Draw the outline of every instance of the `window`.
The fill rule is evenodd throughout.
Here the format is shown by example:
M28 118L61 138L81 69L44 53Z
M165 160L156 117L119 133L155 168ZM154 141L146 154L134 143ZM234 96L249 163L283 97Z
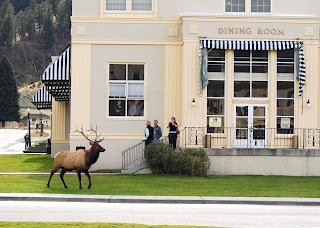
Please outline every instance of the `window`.
M120 11L126 11L126 0L106 0L106 8L107 10Z
M152 0L132 0L132 10L135 11L152 11Z
M106 0L106 10L111 11L152 11L152 0Z
M144 108L145 86L144 82L145 74L144 69L145 69L144 65L140 64L110 64L109 67L109 116L144 116Z
M271 11L271 0L251 0L251 12L256 13L256 12L261 13L261 12L264 13L270 13Z
M295 91L294 74L294 70L295 66L294 62L294 49L287 50L279 51L277 53L277 134L293 134L294 124L294 111L295 113L294 104Z
M207 133L224 133L224 126L225 104L225 50L214 50L214 49L208 52L208 73L209 83L207 89L207 123L208 129ZM215 126L211 126L213 121Z
M245 0L226 0L225 7L225 12L245 12Z
M268 51L251 51L235 50L234 53L234 97L241 98L246 98L244 97L253 98L268 98Z

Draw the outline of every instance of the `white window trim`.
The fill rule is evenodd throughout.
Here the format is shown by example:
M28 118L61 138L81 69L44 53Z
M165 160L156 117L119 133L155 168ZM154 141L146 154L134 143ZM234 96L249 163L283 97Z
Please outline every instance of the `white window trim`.
M229 14L233 15L231 14L242 15L246 15L247 4L247 0L245 0L245 11L243 12L227 12L226 9L226 1L228 0L224 0L224 6L223 4L224 10L224 14L231 15Z
M277 91L276 94L276 122L277 124L277 119L280 117L294 118L294 129L296 128L297 118L297 104L296 100L298 88L297 89L298 84L296 78L295 80L296 70L296 64L297 50L294 50L294 61L293 59L294 67L293 79L291 80L278 80L278 71L277 73L277 77L276 84L280 81L290 82L294 82L294 98L278 98L280 99L293 99L294 101L294 116L278 116L277 109L277 99L278 101ZM279 134L277 130L276 130L276 134L275 137L278 138L284 138L289 137L295 135L293 134ZM278 63L282 63L284 62L279 62L277 57L277 63L276 68L278 67ZM276 128L277 129L277 125Z
M146 98L147 92L147 75L146 77L147 69L147 63L145 62L137 62L131 61L133 62L116 61L118 62L107 62L107 69L106 78L107 76L106 85L106 119L109 119L122 121L126 120L135 121L143 121L147 120L147 96ZM114 80L110 80L110 74L109 76L110 69L110 65L113 64L123 64L127 65L127 66L131 64L134 65L144 65L144 82L140 81L141 84L144 84L144 97L135 99L136 100L143 100L144 102L144 115L142 116L127 116L127 107L126 105L125 116L110 116L109 109L109 101L112 100L123 100L127 101L134 100L134 98L128 98L127 95L128 90L126 89L126 98L110 98L109 95L109 90L110 82L126 83L126 88L127 88L128 82L137 83L139 83L139 81L133 80L117 80L119 81ZM126 78L127 76L127 71L126 73Z
M233 99L236 100L240 101L243 100L249 100L247 99L254 100L263 100L265 101L270 99L270 64L271 54L269 50L268 52L268 76L267 80L258 80L256 81L267 82L268 84L268 96L266 97L252 97L252 82L255 81L251 79L253 79L252 66L253 63L252 58L252 51L250 51L250 97L235 97L234 94L234 82L237 81L248 81L246 80L235 80L235 76L233 79ZM234 61L234 54L233 57L233 68L235 64L235 62L240 62L238 61ZM263 63L259 61L255 63ZM243 62L245 62L244 60ZM246 62L247 64L247 61ZM234 73L235 75L235 72Z
M107 10L106 7L106 0L100 0L100 17L115 18L153 18L157 17L157 4L158 0L152 0L152 10L150 11L144 11L132 10L132 0L126 0L126 10Z
M255 16L262 15L271 15L273 11L273 0L270 0L270 12L252 12L252 6L251 8L252 4L252 0L250 0L250 13L253 15L257 15Z

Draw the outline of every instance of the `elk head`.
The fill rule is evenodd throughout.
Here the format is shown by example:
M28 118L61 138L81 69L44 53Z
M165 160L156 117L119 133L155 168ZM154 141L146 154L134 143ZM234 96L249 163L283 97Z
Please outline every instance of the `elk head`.
M91 147L90 151L91 150L93 152L99 153L101 152L105 152L105 150L104 148L100 146L100 142L101 142L105 139L103 138L104 139L99 139L99 138L101 135L102 134L98 135L97 130L97 126L95 130L91 127L91 129L87 131L94 132L96 136L94 140L89 139L89 137L84 134L83 129L83 127L80 132L78 129L74 132L76 132L81 134L88 140Z

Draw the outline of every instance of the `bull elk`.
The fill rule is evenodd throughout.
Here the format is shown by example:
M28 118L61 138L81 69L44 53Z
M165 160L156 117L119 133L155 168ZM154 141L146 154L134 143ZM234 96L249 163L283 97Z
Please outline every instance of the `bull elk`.
M84 133L82 128L80 132L78 129L73 133L79 133L83 135L90 143L91 147L89 150L67 151L62 151L56 154L54 161L53 169L52 169L49 180L48 179L47 187L50 187L50 183L51 179L55 172L61 168L60 178L65 188L68 188L64 180L64 175L67 171L71 171L75 170L77 172L79 181L79 188L82 189L81 178L81 174L83 171L88 178L89 182L88 189L92 188L91 187L91 178L89 173L89 169L98 159L101 152L105 152L105 149L101 147L99 143L101 143L104 139L99 140L100 134L98 137L97 127L95 131L91 126L90 132L94 132L96 136L94 140L89 139Z

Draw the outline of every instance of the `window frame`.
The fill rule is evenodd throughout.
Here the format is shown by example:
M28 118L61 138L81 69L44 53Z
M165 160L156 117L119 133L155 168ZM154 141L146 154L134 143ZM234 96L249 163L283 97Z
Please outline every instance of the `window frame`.
M207 64L209 67L209 63L216 63L223 64L224 66L224 72L208 72L208 80L211 81L222 81L224 84L224 95L221 97L209 97L208 94L209 84L206 88L206 118L207 124L206 133L213 136L220 136L225 134L226 118L226 83L226 63L227 65L226 59L227 51L223 49L224 53L224 60L213 61L209 61L209 53L211 50L208 52L207 59ZM223 111L223 115L209 115L208 112L208 100L211 100L209 99L223 100L224 102ZM211 127L208 126L208 122L210 117L221 117L223 120L223 126L219 128ZM221 129L223 130L221 131L217 130L217 132L213 132L213 133L208 132L210 128ZM216 49L211 49L214 50Z
M146 120L147 111L147 97L146 99L147 91L146 87L147 83L146 77L147 69L147 63L145 62L124 62L120 61L122 62L107 62L107 86L106 84L107 89L106 98L107 96L106 109L106 114L107 118L109 118L117 120L122 120L126 119L131 120ZM110 80L110 65L126 65L126 80ZM128 113L128 101L138 101L136 100L142 101L144 102L144 106L143 115L141 116L129 116ZM129 74L128 75L129 69L129 65L143 65L144 67L144 80L128 80ZM110 101L117 101L115 100L120 100L125 101L125 112L124 110L125 115L121 116L114 116L110 115ZM113 85L119 84L118 85L122 84L125 85L125 98L116 98L118 97L111 98L110 95L110 85L114 84ZM143 84L143 93L144 93L143 97L129 97L129 84Z
M297 50L294 49L293 57L293 61L291 62L283 61L285 62L278 61L278 55L277 57L277 63L276 68L277 66L277 71L276 86L277 84L276 91L276 131L277 137L294 135L294 131L296 124L296 112L297 110L296 105L297 103L295 99L296 99L296 90L297 83L295 78L296 72L296 66ZM293 98L284 98L278 97L278 82L293 82L293 88L294 92L293 93ZM278 115L278 100L294 101L294 104L293 106L294 110L293 116L284 116ZM289 63L293 64L293 68L294 70L292 79L283 79L279 80L279 74L285 74L283 73L278 73L278 64L282 64L284 63L288 64ZM293 128L285 129L278 128L278 118L288 118L292 119L293 117ZM291 132L289 133L279 133L278 130L286 130ZM278 54L278 50L277 53Z
M255 100L268 100L270 97L270 71L270 62L271 56L270 51L267 51L268 55L268 60L267 62L259 61L253 61L253 52L254 51L250 50L250 60L248 61L235 61L235 55L233 55L233 68L235 69L235 67L236 63L245 64L249 64L250 69L249 76L249 80L240 79L236 80L236 78L235 74L241 72L235 72L235 71L234 69L233 85L233 99L238 100L248 99ZM250 86L250 96L248 97L236 97L234 93L235 91L235 83L236 81L243 82L249 82ZM267 63L268 68L267 79L265 80L254 80L254 76L253 69L254 64L261 64L263 63ZM267 82L267 96L265 97L253 97L253 82ZM233 54L235 53L234 51Z
M246 14L247 0L244 0L244 5L245 3L244 8L244 12L232 12L232 11L230 12L226 11L227 1L229 0L225 0L224 3L224 13L227 14L232 14L243 15L241 14L245 15ZM232 7L232 4L231 5Z
M107 0L100 0L100 17L120 18L133 18L131 17L138 18L153 18L157 16L156 11L157 13L157 1L159 0L151 0L152 4L152 8L149 12L149 10L132 10L132 1L134 0L126 0L126 10L107 10L106 5L107 7Z
M270 12L252 12L252 0L250 0L250 13L254 15L268 15L272 14L273 10L273 0L270 0Z

